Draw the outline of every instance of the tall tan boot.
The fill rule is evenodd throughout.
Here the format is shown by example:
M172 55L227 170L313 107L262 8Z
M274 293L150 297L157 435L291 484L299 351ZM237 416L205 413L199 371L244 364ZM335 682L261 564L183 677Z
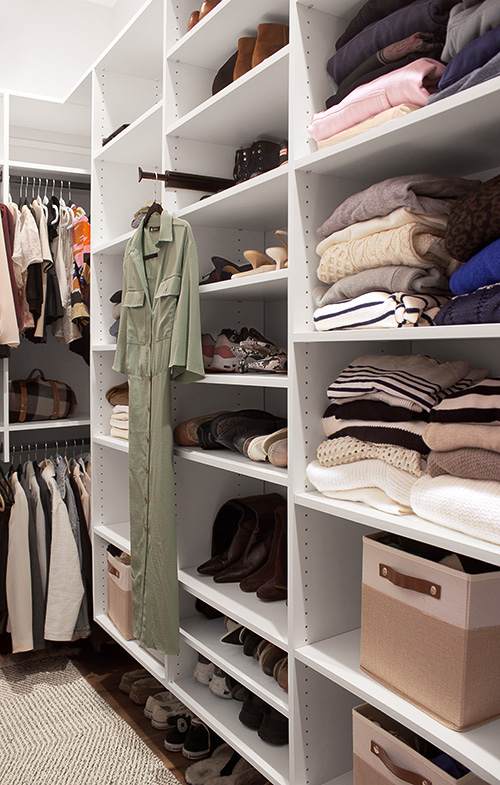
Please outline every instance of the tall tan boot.
M264 60L289 43L289 29L286 25L274 23L264 23L258 25L258 35L252 59L252 68L258 65Z
M257 40L257 37L243 37L238 40L238 55L235 66L233 76L233 81L234 81L249 71L252 67L252 59Z

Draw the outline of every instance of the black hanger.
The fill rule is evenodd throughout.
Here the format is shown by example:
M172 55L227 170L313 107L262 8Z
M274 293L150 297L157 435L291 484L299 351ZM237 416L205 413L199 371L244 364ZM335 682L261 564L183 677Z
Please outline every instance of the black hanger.
M157 252L152 254L144 255L144 231L151 217L155 214L161 215L163 211L162 205L155 200L148 209L143 221L142 240L143 255L144 261L158 256Z

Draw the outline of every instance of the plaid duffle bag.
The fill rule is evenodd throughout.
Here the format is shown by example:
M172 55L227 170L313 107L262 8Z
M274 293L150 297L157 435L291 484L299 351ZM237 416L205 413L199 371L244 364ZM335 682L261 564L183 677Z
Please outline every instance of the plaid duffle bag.
M61 419L70 417L76 409L77 401L74 391L65 383L46 379L41 369L33 369L27 379L11 380L9 384L9 421L13 423L32 422L30 421Z

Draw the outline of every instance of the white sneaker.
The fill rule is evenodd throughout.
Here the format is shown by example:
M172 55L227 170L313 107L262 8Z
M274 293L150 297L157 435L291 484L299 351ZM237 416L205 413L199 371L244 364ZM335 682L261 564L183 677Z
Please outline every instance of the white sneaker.
M213 677L210 682L209 689L210 691L219 697L226 699L231 699L232 695L227 683L226 678L227 674L219 668L215 668Z
M154 728L161 730L165 729L170 726L168 722L169 717L179 714L190 714L189 710L179 701L175 699L168 704L154 706L151 718L151 723Z
M198 661L194 670L193 677L200 683L204 685L209 685L213 676L214 672L214 664L209 662L210 663L205 663Z
M172 702L176 700L170 691L164 691L148 697L144 709L144 716L149 719L151 719L153 711L154 706L158 705L163 706Z

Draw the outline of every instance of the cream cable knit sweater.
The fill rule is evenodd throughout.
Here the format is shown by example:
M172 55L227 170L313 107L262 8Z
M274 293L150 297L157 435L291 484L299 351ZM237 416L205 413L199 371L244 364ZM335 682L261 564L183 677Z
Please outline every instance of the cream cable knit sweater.
M500 518L499 514L500 482L461 479L446 475L433 478L425 476L416 481L411 490L410 497L413 511L422 518L454 530L459 531L489 542L500 544Z
M376 217L369 220L356 223L342 230L336 232L324 239L317 245L316 252L320 257L330 247L337 244L362 239L374 234L398 228L411 223L429 227L437 230L437 236L443 236L448 222L448 216L433 214L416 214L405 207L400 207L386 216Z
M428 227L416 222L412 222L388 231L378 232L359 239L332 245L323 253L317 272L318 277L321 281L331 284L345 277L370 268L392 265L406 265L426 268L437 266L449 277L458 267L460 263L453 259L446 250L442 231Z

